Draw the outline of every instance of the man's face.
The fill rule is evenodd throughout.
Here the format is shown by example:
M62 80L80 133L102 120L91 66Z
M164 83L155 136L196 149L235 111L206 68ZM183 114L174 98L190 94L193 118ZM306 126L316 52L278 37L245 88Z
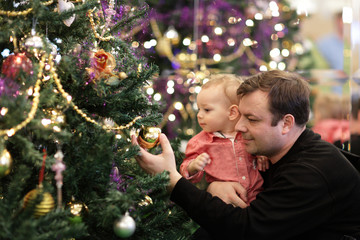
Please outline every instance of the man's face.
M273 115L269 110L267 94L269 93L258 90L242 97L239 104L239 109L241 116L236 126L236 130L242 133L246 150L248 153L255 155L263 155L270 158L279 153L283 144L282 130L283 120L279 121L276 126L271 126Z

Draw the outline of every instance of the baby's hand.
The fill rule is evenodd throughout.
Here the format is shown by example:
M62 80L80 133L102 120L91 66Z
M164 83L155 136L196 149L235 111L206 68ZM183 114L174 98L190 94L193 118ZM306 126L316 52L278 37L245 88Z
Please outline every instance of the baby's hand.
M190 163L188 166L188 171L190 175L193 175L199 171L202 171L208 163L209 165L211 161L211 160L208 154L206 153L201 153L197 158L190 162Z
M263 156L256 156L257 160L257 167L259 171L266 171L269 167L269 161L267 157Z

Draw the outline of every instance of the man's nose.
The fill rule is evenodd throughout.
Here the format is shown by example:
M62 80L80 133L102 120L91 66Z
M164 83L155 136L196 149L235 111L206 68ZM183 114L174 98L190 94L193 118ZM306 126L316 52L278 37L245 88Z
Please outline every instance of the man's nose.
M246 128L244 124L244 120L245 120L243 116L241 116L238 121L236 125L235 126L235 130L239 132L246 132Z

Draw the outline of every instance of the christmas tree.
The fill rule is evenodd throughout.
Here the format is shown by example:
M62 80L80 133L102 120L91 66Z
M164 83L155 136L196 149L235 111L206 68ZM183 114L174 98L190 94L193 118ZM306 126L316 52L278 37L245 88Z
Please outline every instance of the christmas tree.
M159 106L145 95L144 88L157 74L158 68L147 61L131 40L132 31L142 28L148 17L149 7L145 4L134 5L132 1L119 1L15 0L0 1L0 38L1 50L0 103L0 239L117 239L121 238L136 239L187 239L191 223L184 213L169 201L166 191L168 176L166 172L156 176L148 176L139 167L134 158L138 153L138 147L131 145L130 136L133 132L148 145L149 151L159 151L155 146L159 133L157 126L162 121L162 115L158 113ZM178 146L174 140L174 149Z

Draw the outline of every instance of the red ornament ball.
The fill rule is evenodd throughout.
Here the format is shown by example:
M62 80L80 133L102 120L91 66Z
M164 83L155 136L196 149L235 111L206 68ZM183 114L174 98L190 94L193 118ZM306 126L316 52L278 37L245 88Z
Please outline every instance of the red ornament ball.
M23 73L29 74L33 71L33 66L31 60L24 54L26 53L16 53L16 54L8 56L3 62L2 67L2 73L7 77L13 80L19 80L19 76L18 76L20 72L25 72Z

